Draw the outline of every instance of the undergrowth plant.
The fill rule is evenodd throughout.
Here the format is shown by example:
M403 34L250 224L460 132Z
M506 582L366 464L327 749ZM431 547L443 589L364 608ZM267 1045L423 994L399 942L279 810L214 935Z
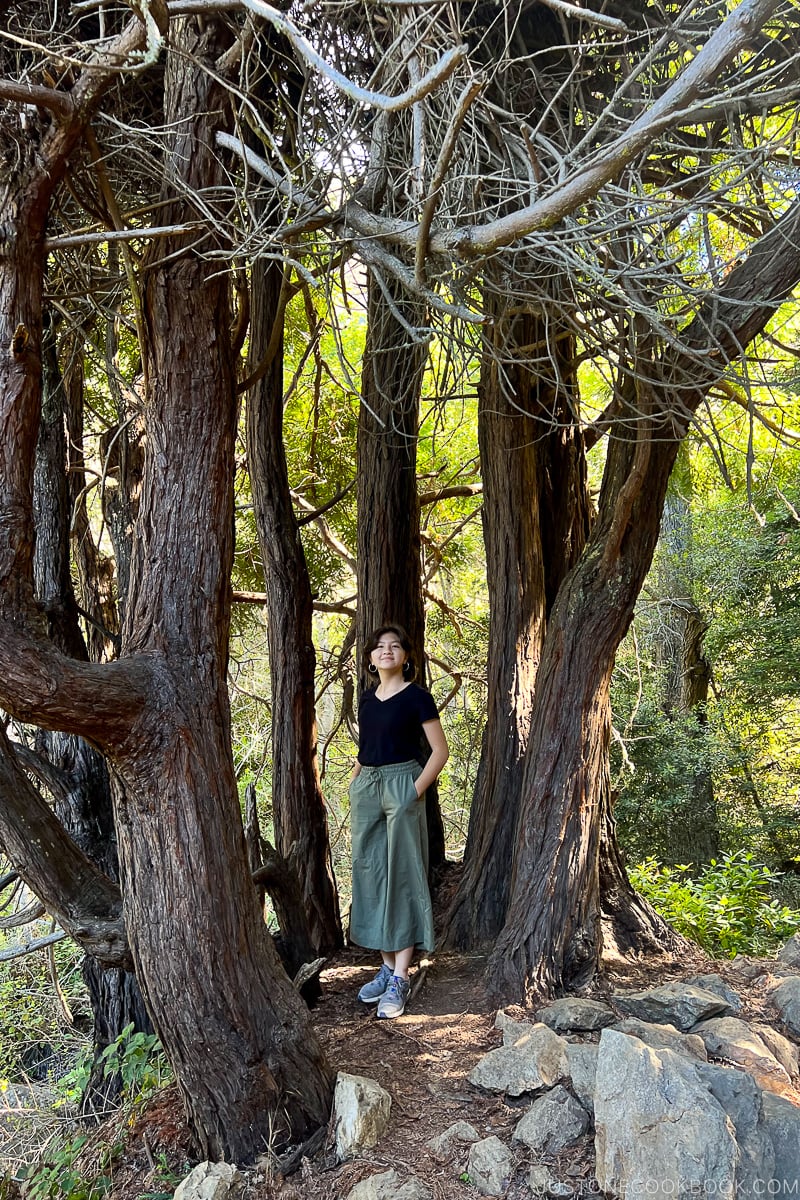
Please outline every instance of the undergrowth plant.
M123 1149L121 1141L110 1142L82 1133L77 1136L67 1137L41 1161L26 1169L22 1176L22 1190L25 1200L101 1200L113 1186L113 1166ZM122 1085L120 1107L133 1114L153 1092L170 1081L172 1074L157 1036L135 1031L131 1023L100 1055L104 1078L119 1075ZM81 1063L59 1082L59 1090L65 1099L73 1098L88 1076L89 1063ZM157 1191L158 1196L172 1194Z
M628 871L632 884L677 931L694 940L710 955L718 957L733 957L737 954L765 955L770 953L800 928L800 912L780 903L773 894L781 879L780 875L756 860L751 852L740 851L714 860L698 874L692 876L690 865L662 866L653 856Z

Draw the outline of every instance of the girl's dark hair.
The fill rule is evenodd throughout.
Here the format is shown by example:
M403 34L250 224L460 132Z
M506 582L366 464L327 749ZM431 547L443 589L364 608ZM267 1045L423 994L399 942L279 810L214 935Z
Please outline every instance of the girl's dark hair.
M395 634L403 649L408 656L403 669L404 678L408 681L413 680L416 674L416 665L413 660L412 648L409 636L403 627L397 624L392 623L381 626L372 632L365 641L362 653L362 669L371 678L369 670L372 652L376 649L380 638L388 633Z

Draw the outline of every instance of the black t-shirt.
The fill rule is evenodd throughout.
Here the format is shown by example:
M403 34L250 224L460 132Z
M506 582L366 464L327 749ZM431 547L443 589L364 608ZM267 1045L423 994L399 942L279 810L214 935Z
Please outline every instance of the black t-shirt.
M422 724L435 719L439 716L432 694L412 683L383 701L378 698L374 689L364 690L359 705L359 746L358 761L364 766L379 766L420 759Z

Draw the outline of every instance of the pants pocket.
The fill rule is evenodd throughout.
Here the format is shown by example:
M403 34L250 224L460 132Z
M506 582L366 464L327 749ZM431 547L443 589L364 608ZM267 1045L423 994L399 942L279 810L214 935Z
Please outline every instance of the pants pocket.
M406 807L412 808L420 801L416 791L415 780L416 777L413 771L409 771L407 777L407 786L409 790Z

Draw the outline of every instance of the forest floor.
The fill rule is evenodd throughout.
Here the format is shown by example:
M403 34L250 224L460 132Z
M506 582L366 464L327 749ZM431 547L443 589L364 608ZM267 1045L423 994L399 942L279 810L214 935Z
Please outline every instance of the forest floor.
M485 957L438 953L431 958L419 991L403 1016L392 1021L376 1021L374 1008L359 1004L355 993L376 972L375 956L350 949L329 960L321 976L323 995L313 1011L313 1023L335 1069L373 1078L393 1096L389 1130L372 1152L347 1163L336 1164L331 1129L324 1146L285 1179L264 1159L247 1172L235 1198L243 1200L344 1200L360 1179L394 1168L403 1180L413 1173L427 1186L434 1200L477 1200L478 1192L465 1175L468 1146L461 1143L446 1162L436 1161L426 1143L457 1121L469 1121L483 1138L493 1133L509 1145L512 1129L529 1106L530 1099L488 1095L467 1081L474 1063L503 1040L495 1027L496 1007L488 999L484 985ZM114 1165L109 1200L164 1200L195 1161L174 1086L159 1092L135 1118L117 1129L116 1140L124 1146ZM665 956L635 960L607 957L592 993L598 1000L620 990L636 990L714 970L744 998L743 1018L775 1023L762 985L732 962L708 959L700 950L676 958ZM573 1197L596 1196L593 1135L589 1135L548 1163L552 1176L570 1186ZM524 1148L520 1149L520 1169L505 1195L506 1200L530 1200ZM518 1019L533 1018L533 1013L514 1006L505 1010ZM91 1156L93 1136L84 1151Z

